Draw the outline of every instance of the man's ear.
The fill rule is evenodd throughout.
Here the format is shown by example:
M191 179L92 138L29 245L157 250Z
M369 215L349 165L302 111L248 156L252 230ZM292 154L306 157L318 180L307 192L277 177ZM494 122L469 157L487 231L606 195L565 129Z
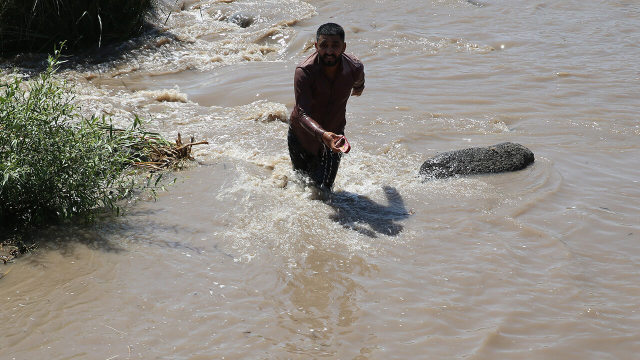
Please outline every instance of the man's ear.
M344 42L342 48L342 53L344 53L346 49L346 44L347 46L346 42Z
M318 50L318 42L316 41L315 40L314 45L315 49Z

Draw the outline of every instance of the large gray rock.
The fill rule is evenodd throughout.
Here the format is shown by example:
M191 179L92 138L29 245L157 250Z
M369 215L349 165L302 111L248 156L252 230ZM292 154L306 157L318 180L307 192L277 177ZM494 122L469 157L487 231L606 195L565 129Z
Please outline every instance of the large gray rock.
M526 147L517 143L505 142L494 146L470 148L452 151L439 154L425 161L420 169L420 175L426 179L450 177L456 175L465 175L489 173L496 173L521 170L534 162L534 154Z

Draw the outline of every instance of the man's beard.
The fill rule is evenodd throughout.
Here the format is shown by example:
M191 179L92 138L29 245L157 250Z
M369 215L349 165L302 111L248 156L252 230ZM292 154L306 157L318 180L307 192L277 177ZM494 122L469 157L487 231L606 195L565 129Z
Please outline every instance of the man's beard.
M332 60L328 61L325 59L326 55L322 56L323 55L319 56L320 64L326 67L332 67L338 64L342 56L342 54L339 55L335 56Z

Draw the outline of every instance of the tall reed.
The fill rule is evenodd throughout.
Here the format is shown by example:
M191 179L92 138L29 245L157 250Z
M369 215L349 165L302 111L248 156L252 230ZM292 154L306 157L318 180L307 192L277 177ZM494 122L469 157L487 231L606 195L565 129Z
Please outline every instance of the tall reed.
M48 51L64 40L69 48L75 48L91 46L100 46L104 43L112 41L125 39L140 32L148 20L155 15L159 0L0 0L0 53L34 51Z

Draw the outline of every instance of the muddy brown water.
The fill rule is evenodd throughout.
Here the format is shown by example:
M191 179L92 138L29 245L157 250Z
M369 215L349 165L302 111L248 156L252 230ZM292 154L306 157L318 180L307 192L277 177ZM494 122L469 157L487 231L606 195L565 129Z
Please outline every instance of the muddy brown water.
M0 273L10 271L0 282L0 359L636 359L640 351L640 165L640 138L639 3L621 0L571 1L517 1L405 0L391 1L205 0L178 2L162 36L113 63L76 68L62 74L76 84L85 114L109 114L118 125L127 126L136 114L152 120L152 126L170 138L178 132L211 142L194 150L200 165L175 174L179 181L155 201L130 203L126 217L104 219L89 228L65 226L42 231L40 249L12 264L0 265ZM331 203L320 202L292 172L286 145L286 120L293 104L292 78L296 63L309 53L316 27L329 20L342 24L347 32L347 50L364 61L367 78L363 96L349 100L347 134L353 150L343 159ZM421 182L416 175L421 162L439 152L508 141L519 142L536 154L535 164L520 172ZM241 10L256 15L254 24L246 29L218 20Z

